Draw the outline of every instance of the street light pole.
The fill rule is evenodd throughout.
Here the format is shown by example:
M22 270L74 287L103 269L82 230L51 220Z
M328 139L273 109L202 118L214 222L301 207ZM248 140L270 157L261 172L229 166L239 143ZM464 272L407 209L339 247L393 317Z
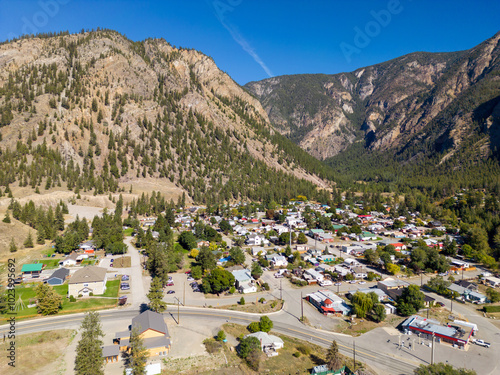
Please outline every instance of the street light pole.
M301 290L301 319L302 323L304 321L303 306L303 295Z
M431 365L434 364L434 345L435 347L434 340L434 332L432 335L431 352Z
M282 297L282 281L280 278L280 300L282 301L283 300Z

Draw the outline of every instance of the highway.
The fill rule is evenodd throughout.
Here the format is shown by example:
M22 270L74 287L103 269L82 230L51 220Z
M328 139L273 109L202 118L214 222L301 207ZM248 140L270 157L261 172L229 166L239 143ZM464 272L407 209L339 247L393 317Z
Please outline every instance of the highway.
M353 354L353 342L355 342L356 350L356 360L363 362L384 374L412 374L414 369L420 363L392 356L386 353L379 353L364 342L361 337L354 339L349 336L318 330L308 327L297 321L294 325L289 323L288 314L284 311L270 315L274 323L273 331L310 342L326 348L331 345L332 340L336 339L341 353L352 358ZM207 320L216 321L221 325L228 322L247 325L251 322L260 320L258 315L232 311L193 307L179 307L180 325ZM20 322L16 323L16 335L62 329L78 329L84 314L73 314L69 315L52 317ZM125 325L129 324L131 319L139 313L134 309L117 310L105 311L100 312L101 320L104 330L108 324L115 324L119 321L123 321ZM167 320L171 319L171 324L176 324L177 316L177 309L173 308L164 314ZM0 326L0 335L6 332L8 326Z

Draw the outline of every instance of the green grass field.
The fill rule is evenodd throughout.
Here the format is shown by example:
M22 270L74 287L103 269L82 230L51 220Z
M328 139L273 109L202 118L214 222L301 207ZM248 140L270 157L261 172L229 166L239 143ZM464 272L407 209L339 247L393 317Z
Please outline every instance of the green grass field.
M46 259L37 260L36 263L42 263L45 265L45 269L54 269L59 267L59 262L62 259L48 258Z
M133 228L129 228L124 230L123 231L124 236L131 236L134 230Z
M101 296L92 297L83 299L79 299L75 302L70 302L67 297L68 291L68 284L53 286L53 288L63 299L62 308L59 313L78 312L83 310L104 308L115 305L116 306L120 283L120 279L106 281L106 292ZM17 316L21 317L25 316L36 315L37 311L36 307L27 308L27 306L30 302L34 302L36 298L35 286L18 286L15 288L16 294L16 302L20 296L26 308L17 311ZM109 298L98 298L100 297L107 297ZM115 298L116 299L110 299L109 297Z

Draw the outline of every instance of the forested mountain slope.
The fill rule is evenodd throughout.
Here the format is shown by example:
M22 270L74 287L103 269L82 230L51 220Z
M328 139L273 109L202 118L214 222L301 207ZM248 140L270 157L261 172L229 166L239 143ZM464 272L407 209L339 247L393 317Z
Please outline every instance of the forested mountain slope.
M487 166L488 171L498 172L500 137L500 32L491 38L470 50L451 53L431 53L417 52L349 73L330 75L301 75L277 77L250 83L244 86L259 99L276 129L294 141L311 154L321 159L325 159L343 174L350 174L354 178L364 178L363 173L373 176L385 171L393 173L399 169L423 168L452 173L460 169ZM351 173L353 169L359 169L361 173Z
M98 194L116 190L143 178L154 178L183 189L195 202L214 203L241 199L278 200L294 197L299 194L314 196L318 194L317 187L326 188L332 176L329 169L273 130L260 103L218 68L211 58L197 51L175 48L162 39L151 39L141 42L134 42L114 31L100 30L76 34L40 35L0 44L0 187L0 194L5 193L6 187L15 184L41 190L58 185L76 191L93 191Z

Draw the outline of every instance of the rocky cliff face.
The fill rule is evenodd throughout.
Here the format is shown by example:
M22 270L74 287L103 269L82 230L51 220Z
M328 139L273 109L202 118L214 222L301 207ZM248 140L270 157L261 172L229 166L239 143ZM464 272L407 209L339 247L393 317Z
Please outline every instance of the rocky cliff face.
M86 186L85 178L95 179L88 187L102 184L104 191L114 184L106 176L124 184L137 178L158 178L181 188L198 201L210 190L218 194L225 188L229 191L215 200L236 199L250 194L243 186L258 186L260 179L251 177L251 171L257 176L267 173L281 173L326 187L323 180L305 170L298 159L277 143L266 112L258 101L218 68L211 58L195 50L178 49L161 39L151 39L134 43L115 31L101 30L96 32L23 39L0 45L0 152L25 145L30 155L40 146L56 150L71 173L64 170L63 178L74 173L81 176L72 186ZM59 180L59 171L49 170L36 177L34 172L18 171L17 176L0 173L0 186L15 182L35 185L49 173L55 174L52 183ZM6 159L0 163L18 163Z
M497 122L494 111L500 100L500 65L499 52L500 32L490 39L470 50L453 53L414 53L386 62L347 73L332 75L305 75L277 77L247 84L246 88L260 99L276 129L291 138L312 155L322 159L334 156L357 141L363 141L368 150L390 150L395 153L407 148L420 149L424 143L445 155L457 149L473 132L473 128L477 126L495 130ZM494 148L497 140L493 136L482 149Z

